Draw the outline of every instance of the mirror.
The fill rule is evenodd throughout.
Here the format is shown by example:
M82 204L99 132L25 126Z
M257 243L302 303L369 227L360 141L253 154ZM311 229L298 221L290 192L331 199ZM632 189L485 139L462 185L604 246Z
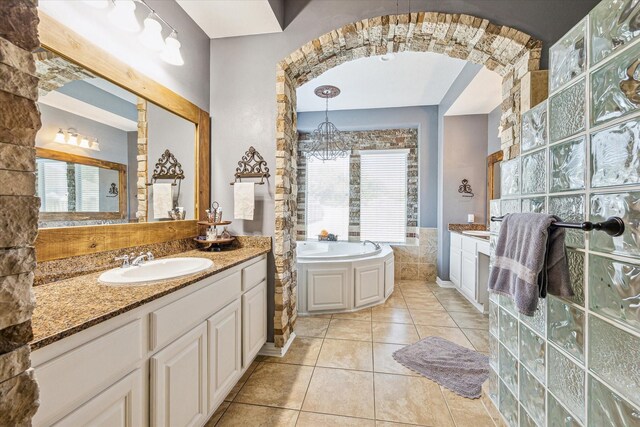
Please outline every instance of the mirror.
M497 151L487 157L487 195L485 213L485 218L487 218L487 229L490 225L490 204L491 200L500 198L500 185L501 181L500 172L500 164L503 159L503 151Z
M36 195L41 199L40 220L44 222L70 221L95 221L126 218L126 213L127 200L126 165L40 148L36 148Z
M196 207L196 124L189 121L122 88L45 48L34 52L37 74L40 80L38 104L41 112L42 127L36 136L38 188L38 194L42 201L39 228L194 219ZM179 165L180 174L173 174L162 167ZM164 154L170 152L171 162L167 164Z

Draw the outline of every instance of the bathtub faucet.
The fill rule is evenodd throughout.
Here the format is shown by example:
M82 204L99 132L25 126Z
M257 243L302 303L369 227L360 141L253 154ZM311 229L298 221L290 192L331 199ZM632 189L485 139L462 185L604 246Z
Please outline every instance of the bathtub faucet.
M363 240L363 245L367 245L365 244L370 243L374 245L376 250L380 250L381 248L380 244L377 243L370 240L365 240L364 242Z

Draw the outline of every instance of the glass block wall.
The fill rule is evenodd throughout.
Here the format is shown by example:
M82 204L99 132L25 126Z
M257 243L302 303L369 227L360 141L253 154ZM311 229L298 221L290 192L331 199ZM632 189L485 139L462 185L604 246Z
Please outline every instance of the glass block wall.
M509 299L492 295L489 308L491 368L489 395L510 426L640 426L640 3L636 0L605 0L550 49L549 99L523 114L521 156L502 163L501 200L491 201L491 215L499 215L511 212L545 212L557 215L567 222L600 221L610 216L621 216L627 225L624 235L613 238L601 232L568 231L566 239L574 297L562 299L551 296L541 301L535 317L520 316ZM491 223L492 248L501 224Z

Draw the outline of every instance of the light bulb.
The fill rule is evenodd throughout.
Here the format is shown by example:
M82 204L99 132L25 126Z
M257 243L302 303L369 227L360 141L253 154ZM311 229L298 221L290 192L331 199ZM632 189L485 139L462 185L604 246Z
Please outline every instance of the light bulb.
M79 147L88 149L90 148L89 141L87 138L88 137L82 137L81 141L79 145Z
M129 32L136 32L140 31L140 25L135 15L136 6L134 0L114 0L114 7L108 16L111 21L122 30Z
M170 64L180 66L184 64L184 61L180 52L181 45L177 38L177 33L174 31L165 39L166 45L161 57L164 61Z
M75 134L70 134L70 135L67 142L70 145L72 145L77 146L78 144L78 140L77 142L78 136L78 135L74 133Z
M99 143L97 139L94 139L92 143L90 148L93 150L98 151L100 151Z
M62 129L58 129L60 130L56 133L55 139L54 137L54 142L64 144L66 143L64 131L63 133Z
M144 21L144 28L139 37L141 43L146 47L156 52L162 52L165 48L165 43L162 37L162 25L154 17L155 13L151 12L148 17Z
M108 1L110 0L84 0L84 3L88 5L97 9L103 9L108 7L110 2Z

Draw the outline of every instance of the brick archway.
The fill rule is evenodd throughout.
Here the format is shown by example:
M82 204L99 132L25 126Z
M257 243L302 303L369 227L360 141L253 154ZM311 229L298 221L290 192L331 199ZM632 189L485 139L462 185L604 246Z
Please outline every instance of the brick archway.
M501 142L507 158L515 157L519 152L520 130L520 81L527 72L539 70L542 42L514 28L492 24L489 20L466 15L431 12L418 13L382 16L351 23L323 35L305 44L278 63L276 88L277 108L276 133L276 188L275 211L276 215L274 252L276 264L274 332L274 342L277 347L283 347L291 335L297 316L297 285L295 251L296 200L297 194L296 171L297 145L296 103L296 88L332 68L352 60L394 52L433 52L483 65L503 77L502 90Z

